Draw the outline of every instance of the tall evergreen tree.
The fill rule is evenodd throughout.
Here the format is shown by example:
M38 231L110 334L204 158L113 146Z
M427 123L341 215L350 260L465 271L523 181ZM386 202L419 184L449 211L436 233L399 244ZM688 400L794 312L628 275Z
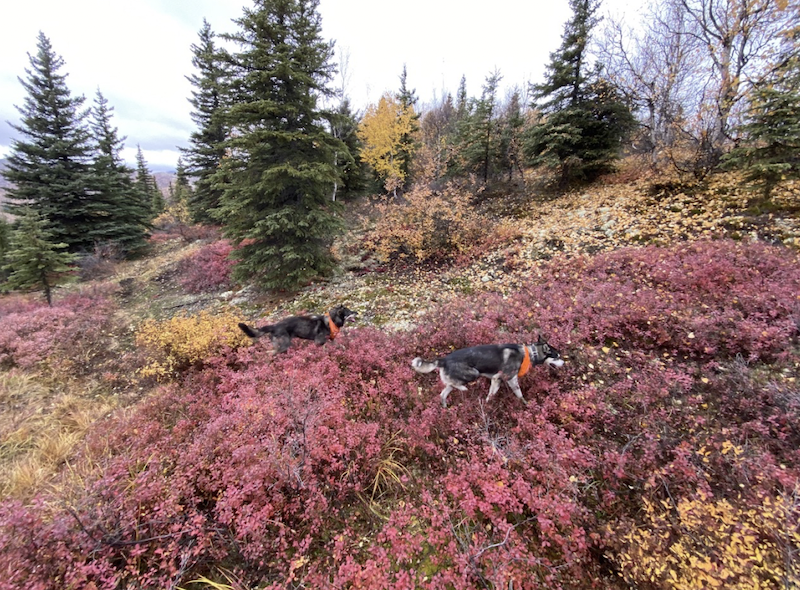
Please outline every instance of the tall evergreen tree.
M522 136L524 128L525 120L522 110L522 101L519 90L515 89L510 98L502 116L498 149L498 166L500 170L508 173L508 180L512 180L513 172L517 169L522 177Z
M0 214L0 282L4 281L7 276L7 272L3 268L5 264L10 242L11 226L2 214Z
M193 194L193 190L190 183L187 170L181 157L177 160L176 173L176 180L172 195L174 203L172 204L179 203L187 204L192 200Z
M595 77L597 71L589 71L588 46L593 28L598 24L599 20L596 14L600 4L600 0L569 0L573 15L571 20L566 23L560 49L549 56L551 60L547 67L546 81L542 84L533 86L533 94L540 102L538 106L545 113L558 112L577 105L583 101L586 87L591 78Z
M467 95L466 77L462 75L456 95L455 113L449 127L450 132L447 139L448 147L446 161L447 172L448 176L457 176L465 174L468 170L468 163L464 155L464 148L467 141L468 132L471 126L471 119L476 101Z
M146 204L150 221L159 215L163 211L165 206L163 196L157 185L156 180L150 171L140 146L137 145L137 154L136 159L137 165L135 173L134 183L137 193L137 197Z
M37 43L38 51L34 57L29 54L31 69L26 69L27 79L20 81L27 93L22 107L16 107L22 116L20 125L10 125L22 136L13 142L4 176L13 186L9 189L7 210L17 216L23 207L32 207L48 221L56 241L66 243L74 251L91 246L90 232L92 219L88 196L90 147L85 121L87 112L81 109L85 98L72 96L66 84L66 74L59 73L64 64L63 59L56 55L48 38L40 32Z
M499 72L495 71L487 77L483 89L481 98L475 102L469 114L460 122L459 127L461 158L464 163L466 170L480 175L484 182L488 182L496 167L498 156L499 136L497 114L497 92L499 83L502 77Z
M92 165L92 197L90 205L92 216L92 223L88 237L95 243L111 242L117 245L123 253L133 253L144 247L150 219L150 206L135 188L131 176L133 171L125 164L120 155L124 145L124 138L119 138L117 128L112 126L111 119L113 109L98 89L92 113L90 127L95 145L95 153Z
M74 269L70 265L75 261L75 255L66 251L67 244L55 242L54 232L48 229L46 220L34 208L23 208L16 210L19 217L16 227L12 230L4 269L10 273L3 287L7 290L24 289L42 289L49 306L52 302L52 289L59 284L70 280Z
M196 178L195 190L190 194L187 202L193 221L201 223L211 223L215 221L211 212L219 206L221 189L212 182L212 176L220 164L225 154L224 142L227 135L227 128L222 114L227 101L227 75L222 56L215 43L215 36L208 22L204 20L199 36L199 43L191 46L193 54L192 62L198 72L187 77L193 86L192 97L189 101L193 108L191 116L198 129L190 135L190 147L183 150L187 164L187 173Z
M466 85L466 79L465 75L462 75L456 97L456 121L461 121L469 114L470 110L469 100Z
M566 25L559 51L552 53L545 83L531 87L543 117L539 123L531 127L525 142L525 152L531 165L543 165L558 171L562 187L574 180L591 180L613 168L613 162L618 157L623 137L633 127L633 118L628 107L623 103L618 93L602 79L598 68L590 69L588 63L588 47L591 31L598 21L596 15L600 0L569 0L574 15Z
M149 187L150 201L153 214L156 217L165 211L167 205L162 191L158 185L157 179L154 174L150 174L149 179Z
M416 147L416 138L419 132L419 115L416 111L416 104L418 100L415 89L409 89L407 85L407 71L405 63L400 78L400 88L396 95L396 98L403 112L409 114L409 119L411 123L410 129L402 134L400 139L400 143L397 155L404 177L410 180L411 164Z
M334 44L323 41L317 0L255 0L255 6L236 21L240 31L226 37L240 46L241 50L230 57L234 69L233 102L225 115L232 132L225 144L230 157L224 158L212 181L224 186L219 211L225 234L237 247L234 255L238 260L234 271L237 279L254 280L266 288L292 288L331 270L334 263L329 247L334 234L341 229L341 220L331 196L338 177L333 155L346 149L344 144L332 136L325 124L328 118L316 104L320 97L333 95L328 87L334 71L331 61Z
M753 90L749 111L745 122L740 129L743 136L738 146L726 156L725 166L743 169L746 180L761 188L761 200L768 201L776 185L783 180L800 178L800 56L796 53L781 63L766 82Z

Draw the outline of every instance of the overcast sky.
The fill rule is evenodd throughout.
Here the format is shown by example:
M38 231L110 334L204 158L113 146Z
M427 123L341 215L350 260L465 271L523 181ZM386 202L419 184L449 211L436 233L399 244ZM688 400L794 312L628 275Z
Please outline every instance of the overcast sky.
M27 79L25 69L30 67L28 53L35 55L38 32L43 32L51 41L54 51L64 59L68 86L73 95L84 95L89 106L99 88L114 110L112 121L126 138L123 156L132 164L139 144L152 170L173 169L179 155L177 147L186 147L193 128L188 100L192 89L185 77L193 73L191 45L197 42L204 17L215 33L236 31L233 22L251 2L236 0L25 0L5 3L0 20L0 157L6 155L16 133L7 122L18 123L20 116L14 105L22 106L25 92L18 78ZM424 104L448 92L455 94L462 75L466 76L468 95L478 96L487 75L497 69L503 75L502 90L541 81L550 53L559 47L564 24L570 15L568 1L499 0L474 2L459 0L407 0L392 3L375 0L320 0L324 38L336 41L336 62L349 55L346 89L354 107L360 110L377 101L383 92L397 90L404 63L407 69L407 84ZM636 0L604 0L602 11L618 12Z

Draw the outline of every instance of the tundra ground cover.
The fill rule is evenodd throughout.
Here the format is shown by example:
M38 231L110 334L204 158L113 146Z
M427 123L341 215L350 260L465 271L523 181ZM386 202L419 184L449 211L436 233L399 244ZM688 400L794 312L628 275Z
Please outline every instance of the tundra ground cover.
M0 584L15 588L116 587L191 587L201 576L243 588L328 587L466 588L483 587L616 588L781 587L798 583L800 438L798 327L800 323L800 259L786 248L724 241L629 249L555 262L533 269L516 292L479 294L435 308L407 332L390 332L370 327L350 328L323 348L300 342L286 355L272 357L268 344L209 349L209 357L193 363L131 411L94 425L82 453L101 464L65 500L45 491L27 503L7 499L0 508L0 563L7 574ZM486 382L454 394L450 408L440 408L436 376L415 374L408 364L413 356L435 357L458 347L485 342L531 341L541 332L568 357L560 371L538 368L521 381L527 407L503 389L491 404L482 403Z

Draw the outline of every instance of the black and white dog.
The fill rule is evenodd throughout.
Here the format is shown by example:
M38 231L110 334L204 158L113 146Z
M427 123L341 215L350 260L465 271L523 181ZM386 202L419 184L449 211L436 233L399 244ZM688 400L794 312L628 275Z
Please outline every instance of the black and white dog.
M565 363L558 352L539 336L538 341L531 345L506 344L498 345L481 345L457 350L437 360L426 361L419 357L414 359L411 364L418 373L428 373L438 368L441 380L446 386L440 395L443 407L447 407L447 396L454 388L463 391L467 390L466 385L482 376L492 380L486 401L490 401L499 389L501 379L505 381L520 400L527 404L519 387L518 378L526 374L531 366L546 364L555 367L560 367Z
M248 336L254 339L269 333L275 352L280 353L284 352L290 347L292 338L298 338L312 340L319 345L323 345L328 339L333 340L346 321L355 317L357 313L341 305L335 307L324 315L294 316L284 319L274 324L253 328L243 323L238 324L239 328Z

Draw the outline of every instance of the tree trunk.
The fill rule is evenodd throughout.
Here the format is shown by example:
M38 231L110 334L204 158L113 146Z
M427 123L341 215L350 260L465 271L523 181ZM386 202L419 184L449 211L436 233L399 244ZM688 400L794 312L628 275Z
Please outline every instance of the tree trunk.
M51 287L47 279L46 273L42 272L41 278L43 286L46 299L48 306L52 306Z

